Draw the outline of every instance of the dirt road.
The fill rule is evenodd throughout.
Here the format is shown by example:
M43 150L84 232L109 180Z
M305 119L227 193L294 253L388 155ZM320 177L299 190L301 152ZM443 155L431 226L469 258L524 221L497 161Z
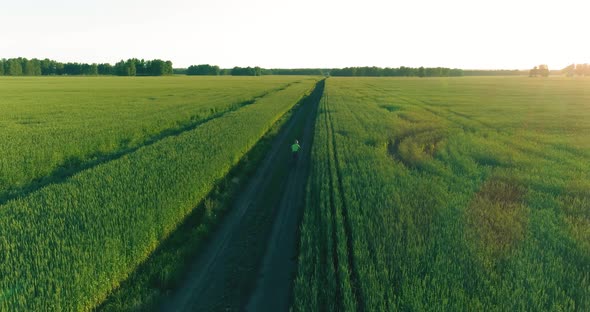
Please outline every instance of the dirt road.
M291 299L291 290L296 264L297 231L304 203L314 125L319 102L324 86L323 80L316 87L310 96L304 100L275 138L272 147L254 175L247 181L247 185L208 243L204 250L192 264L189 273L177 292L161 307L162 311L281 311L288 311ZM301 142L302 150L296 163L292 162L289 148L295 137Z

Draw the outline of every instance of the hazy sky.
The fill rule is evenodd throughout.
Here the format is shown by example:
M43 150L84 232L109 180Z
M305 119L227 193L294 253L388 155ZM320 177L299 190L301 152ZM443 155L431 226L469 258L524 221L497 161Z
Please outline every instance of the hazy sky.
M96 62L114 62L132 57L150 59L159 58L173 61L175 67L206 63L227 67L240 66L259 66L269 68L370 66L392 67L405 66L439 66L465 68L528 68L543 63L554 69L560 69L571 63L590 63L589 12L590 2L586 0L443 0L394 0L386 1L364 0L355 1L339 0L205 0L52 0L0 0L0 58L23 57L49 58L61 61Z

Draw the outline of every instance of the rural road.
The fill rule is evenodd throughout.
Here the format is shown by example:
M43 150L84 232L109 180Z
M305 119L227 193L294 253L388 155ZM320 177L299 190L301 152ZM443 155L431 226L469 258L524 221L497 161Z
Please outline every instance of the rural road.
M270 149L253 176L248 180L243 192L239 195L231 208L203 250L190 266L189 272L177 291L160 308L164 311L288 311L291 301L291 289L296 267L299 222L304 207L305 187L309 170L310 153L319 99L323 92L324 84L322 80L307 99L303 101L275 138ZM296 166L290 163L290 145L294 138L298 138L302 146L302 150Z
M299 160L296 170L291 170L283 193L267 247L263 263L260 269L256 287L247 305L246 311L288 311L291 301L291 290L296 268L296 264L298 237L298 228L304 205L305 193L305 187L309 171L311 145L313 138L313 133L319 102L319 97L317 102L313 103L313 107L309 107L309 112L305 119L305 125L303 129L302 141L305 147ZM323 94L323 84L321 88Z

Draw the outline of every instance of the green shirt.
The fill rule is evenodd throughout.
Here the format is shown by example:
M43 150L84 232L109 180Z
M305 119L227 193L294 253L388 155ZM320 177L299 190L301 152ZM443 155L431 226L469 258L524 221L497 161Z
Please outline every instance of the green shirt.
M292 152L298 152L301 148L302 147L298 144L296 143L292 145L291 148Z

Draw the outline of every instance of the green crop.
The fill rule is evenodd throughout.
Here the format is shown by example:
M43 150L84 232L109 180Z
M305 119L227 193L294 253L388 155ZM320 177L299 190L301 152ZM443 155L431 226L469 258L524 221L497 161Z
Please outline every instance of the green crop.
M9 201L0 207L0 311L86 311L96 306L154 251L157 246L212 189L215 185L266 132L269 128L303 96L312 89L316 80L299 78L299 82L266 95L252 103L228 112L197 127L162 139L120 157L85 170L59 183L47 186L24 197ZM218 88L221 100L230 103L237 95L225 97ZM182 81L207 81L203 79Z
M116 77L87 77L82 79L69 77L9 77L0 79L0 175L0 201L22 195L33 189L51 182L75 172L86 164L101 162L122 151L129 151L171 133L192 127L212 117L250 102L255 98L299 80L302 77L207 77L126 78Z
M316 126L306 205L302 223L298 273L294 287L296 311L429 311L534 311L547 310L586 311L590 309L590 138L590 79L557 79L499 78L434 78L430 79L328 78Z

